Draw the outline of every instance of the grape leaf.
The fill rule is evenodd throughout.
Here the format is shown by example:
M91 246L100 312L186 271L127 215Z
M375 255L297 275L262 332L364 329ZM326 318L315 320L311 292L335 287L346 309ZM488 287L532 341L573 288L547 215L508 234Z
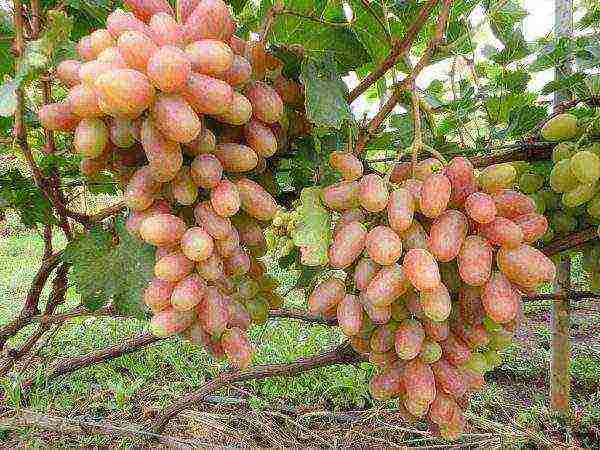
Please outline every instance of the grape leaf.
M311 266L319 266L328 263L328 247L332 240L331 225L331 217L329 212L323 205L320 198L321 188L304 188L300 196L301 206L297 209L298 215L297 225L292 237L295 245L301 248L301 256L303 264Z
M505 43L505 47L500 51L488 45L484 46L484 54L493 61L504 66L524 58L533 52L520 30L516 30L511 35L509 39Z
M571 55L574 49L574 44L569 38L562 37L552 42L551 42L543 47L538 53L536 58L528 67L528 71L536 72L552 68L565 62Z
M245 7L248 0L227 0L227 3L230 4L235 14L239 14L244 8Z
M561 90L566 90L577 93L581 97L586 97L586 90L584 81L586 74L579 72L575 73L567 76L564 76L556 80L552 80L544 85L541 91L542 96Z
M508 126L507 131L508 135L514 138L518 138L528 134L534 130L537 125L547 117L547 108L543 106L529 105L525 105L511 110L508 117Z
M32 228L39 225L56 223L51 204L34 182L31 177L25 177L16 169L6 171L0 177L0 208L10 208L16 211L19 215L21 222L26 226Z
M332 55L344 73L359 67L370 61L369 55L362 44L352 32L344 25L343 11L340 7L329 5L330 2L322 0L287 0L283 2L287 10L294 13L278 15L272 28L270 41L274 44L300 44L307 55L317 57L326 52ZM273 0L263 0L261 6L261 18L265 14L267 9L273 5ZM342 26L320 24L321 20L325 22L340 23Z
M514 92L522 92L526 90L528 82L531 78L528 72L523 69L518 69L514 71L505 69L495 65L490 70L490 77L494 87Z
M485 104L489 114L490 119L493 124L504 123L508 121L509 114L511 110L533 103L536 97L531 93L510 93L507 95L490 98L485 101Z
M116 246L113 241L113 235L98 225L68 244L64 251L63 257L64 261L72 265L71 278L82 297L83 304L91 310L95 310L108 303L112 299L115 307L121 314L143 317L146 310L142 300L142 294L145 287L153 276L154 256L154 251L151 246L144 244L134 238L125 230L124 221L122 217L117 220L116 227L119 242Z
M528 14L516 1L512 0L504 3L500 9L489 4L490 11L488 15L490 22L490 26L495 36L505 44L509 42L518 23L524 19Z
M108 0L67 0L67 3L70 8L81 13L83 17L87 18L87 22L89 23L91 19L99 24L103 24L114 5Z
M306 114L309 121L319 126L328 127L339 129L345 121L352 120L352 114L345 98L346 92L346 86L337 73L334 62L329 58L320 59L308 58L303 61L301 76L305 91Z
M352 30L374 61L378 62L384 59L389 55L390 49L390 41L387 36L384 26L384 14L381 5L381 1L374 1L367 3L369 10L365 9L365 3L357 0L351 0L350 3L353 13Z

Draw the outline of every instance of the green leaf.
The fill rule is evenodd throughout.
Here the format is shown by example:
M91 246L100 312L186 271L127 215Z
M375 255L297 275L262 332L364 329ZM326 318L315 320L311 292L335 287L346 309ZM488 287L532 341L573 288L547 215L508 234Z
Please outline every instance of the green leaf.
M500 66L495 65L490 69L491 73L491 80L493 83L494 87L514 92L522 92L526 90L529 81L531 77L527 71L523 69L512 70L508 70Z
M284 65L281 72L285 77L294 80L298 80L300 76L302 60L301 60L296 53L292 52L285 48L280 46L272 46L269 48L269 52L282 61Z
M339 65L340 69L343 73L353 70L370 61L369 55L362 44L348 26L344 25L343 11L340 6L331 7L326 0L284 0L285 9L297 14L284 14L278 15L272 28L270 41L274 44L300 44L308 56L321 57L326 53L332 55ZM273 5L273 0L263 0L261 6L261 17L265 14L267 9Z
M71 278L82 297L82 302L87 308L94 310L100 308L111 300L118 311L126 315L142 317L145 313L142 297L143 291L153 276L154 256L154 248L135 239L125 230L124 221L121 216L117 221L116 230L119 242L116 246L113 241L113 235L98 225L68 244L64 251L64 261L72 264L72 271Z
M227 0L227 3L230 4L235 14L237 14L241 12L244 8L248 2L248 0Z
M490 22L490 26L495 36L505 44L511 40L514 31L518 23L522 21L528 14L516 1L512 0L504 3L501 8L496 8L492 5L488 5L489 9L494 9L488 15Z
M518 30L511 34L510 38L505 42L505 46L501 51L493 50L487 55L488 57L497 63L503 65L507 65L512 62L522 59L531 54L531 50L522 33ZM486 47L489 52L489 46Z
M414 121L413 120L412 113L396 114L390 115L390 127L395 133L394 141L400 146L404 148L407 148L411 146L414 138ZM432 134L425 116L422 112L421 114L421 118L423 138L424 143L429 143L432 139Z
M310 254L310 260L303 258L302 263L309 266L319 266L328 263L328 250L329 246L332 241L331 224L331 217L329 212L322 203L320 198L321 192L321 188L306 188L302 190L300 197L301 205L297 210L298 216L297 225L292 237L295 245L306 248L303 252Z
M34 182L33 178L29 177L25 177L16 169L5 171L0 176L0 204L2 204L2 208L9 208L15 210L19 215L21 222L26 226L30 228L45 224L55 224L56 222L53 212L52 205Z
M300 268L300 273L299 277L296 282L295 286L302 288L308 288L312 284L315 277L321 273L321 267L314 267L302 265L298 268Z
M533 102L535 95L530 93L509 93L511 94L491 98L485 101L485 104L489 113L492 124L507 123L510 111L516 108L522 107Z
M561 90L568 90L572 92L575 92L581 96L586 96L586 91L584 81L586 74L580 72L556 79L558 80L553 80L544 85L541 91L541 95L545 95Z
M587 70L600 67L600 35L596 34L593 41L589 41L586 39L578 39L579 46L575 51L577 67L582 70Z
M99 24L103 24L114 5L110 0L67 0L67 3L71 9L81 12L84 15L88 17L88 24L89 22L89 17Z
M346 99L346 86L337 73L334 62L329 58L319 59L308 58L303 62L301 76L305 91L305 102L307 119L318 126L329 127L339 129L345 121L350 121L353 117Z
M600 28L600 6L591 6L585 13L577 25L578 29L585 29L589 27Z
M546 107L533 105L526 105L521 107L515 108L510 111L508 117L508 123L507 134L514 139L520 138L529 134L535 129L535 127L547 117L548 112Z
M290 268L297 261L299 257L299 252L298 248L294 247L292 251L291 251L286 255L278 259L278 263L279 267L286 269Z
M531 71L536 72L552 68L562 64L571 56L574 49L574 45L570 38L562 37L552 42L547 44L540 50L536 59L527 67Z
M353 12L354 18L352 22L352 30L369 54L374 62L378 62L386 58L389 54L390 48L388 36L384 27L384 13L381 5L381 1L372 1L368 3L370 9L365 9L364 2L357 0L351 0L350 3Z
M450 22L447 27L447 33L446 31L448 45L451 45L455 42L459 42L452 52L454 54L465 54L470 53L474 50L472 41L469 37L470 30L467 24L467 19L458 19ZM435 58L431 61L437 61L438 58Z

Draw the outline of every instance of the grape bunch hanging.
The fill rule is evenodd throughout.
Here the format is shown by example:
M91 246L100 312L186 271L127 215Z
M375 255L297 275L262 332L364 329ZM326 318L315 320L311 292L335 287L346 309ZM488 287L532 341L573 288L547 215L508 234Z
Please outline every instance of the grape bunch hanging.
M463 409L467 407L470 393L484 387L484 373L500 363L498 351L510 344L521 313L521 296L555 277L555 265L541 252L531 245L547 232L548 224L544 216L536 212L535 201L514 189L518 174L512 164L496 164L476 173L468 159L458 156L445 166L436 158L429 158L418 163L413 171L410 163L396 164L389 183L377 174L364 174L361 162L351 153L332 152L329 163L345 180L323 189L321 197L327 208L339 214L328 251L328 268L339 270L318 284L308 299L309 311L335 319L354 348L379 368L370 381L370 391L376 399L399 398L408 417L426 417L433 429L449 439L460 435L464 427ZM273 224L280 236L293 229L298 217L289 212L278 215Z
M571 113L564 113L550 119L541 130L542 139L557 143L552 152L551 168L543 167L540 171L530 164L524 163L519 164L519 187L521 191L528 194L536 203L537 211L549 217L549 228L542 241L548 242L555 237L560 237L590 227L598 227L598 233L600 237L600 109L595 115L581 120ZM600 294L600 245L597 238L583 246L583 268L588 274L589 287L592 292Z
M65 101L43 106L38 113L42 124L50 130L74 133L74 150L82 156L80 171L91 178L103 171L113 171L124 183L124 200L130 212L126 223L127 231L156 247L155 277L144 292L144 301L152 312L151 331L161 337L181 333L219 357L226 356L235 367L249 366L253 352L245 333L251 323L265 323L269 309L279 309L283 300L274 291L277 285L257 258L265 253L263 229L279 210L274 197L254 179L273 180L265 160L286 146L288 137L307 129L302 115L303 95L299 84L280 75L282 62L266 53L259 42L247 42L232 35L237 28L225 3L220 0L180 2L177 16L165 0L125 0L130 12L118 8L107 17L106 28L97 30L80 40L76 49L81 60L64 60L56 69L57 78L71 88ZM288 128L288 114L293 116L293 129Z

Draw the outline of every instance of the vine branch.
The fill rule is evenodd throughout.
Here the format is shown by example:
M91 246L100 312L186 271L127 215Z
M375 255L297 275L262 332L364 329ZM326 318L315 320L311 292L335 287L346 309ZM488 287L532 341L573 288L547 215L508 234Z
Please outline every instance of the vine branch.
M450 11L450 7L454 0L444 0L443 4L434 35L429 42L424 54L416 64L409 74L396 86L391 96L359 135L355 148L355 153L360 154L373 134L375 134L382 124L399 102L405 90L409 88L423 69L429 62L436 48L442 40L445 28L448 21Z
M558 239L557 238L541 249L545 255L550 256L563 252L563 251L578 247L591 240L598 238L597 227L591 227L581 231L567 235Z
M258 380L275 376L288 377L314 369L333 365L348 364L356 364L365 360L363 356L356 353L346 341L331 350L315 356L306 358L301 358L290 363L261 365L240 371L223 373L207 383L199 389L188 394L163 411L155 420L152 427L153 432L160 433L172 418L190 405L200 402L209 394L230 384L237 382L251 380Z
M32 317L39 313L38 306L41 293L52 271L58 266L61 261L62 252L58 252L44 260L33 280L26 298L24 306L19 315L11 322L0 329L0 350L3 348L7 340L31 322Z
M81 368L100 363L127 354L131 353L158 341L161 340L150 333L144 333L112 346L107 347L78 357L67 358L60 360L51 368L45 374L45 379L47 380L71 373ZM22 386L23 391L28 390L35 383L35 378L31 378L24 382Z
M438 0L429 0L427 4L422 7L420 13L406 33L403 39L394 45L388 57L372 72L360 82L358 86L353 89L348 95L346 100L351 103L355 100L371 86L384 76L388 70L392 68L408 51L427 20L432 10L438 2Z
M36 330L26 341L21 347L8 350L8 354L9 358L0 367L0 376L4 376L18 360L27 354L34 346L37 342L51 327L51 322L41 321ZM67 288L67 277L69 268L69 264L62 264L57 270L53 283L52 291L46 306L44 316L51 316L57 306L64 302Z

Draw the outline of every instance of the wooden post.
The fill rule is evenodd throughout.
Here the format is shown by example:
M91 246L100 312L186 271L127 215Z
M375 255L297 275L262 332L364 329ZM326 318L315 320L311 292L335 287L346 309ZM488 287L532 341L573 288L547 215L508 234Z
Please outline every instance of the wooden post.
M571 346L569 333L570 321L570 308L567 294L570 287L570 270L571 264L570 257L565 256L558 265L554 289L556 294L560 294L553 301L551 324L552 328L552 351L550 385L550 397L552 410L564 416L568 416L570 412L570 376L569 371Z
M569 372L571 347L569 334L570 320L569 300L566 295L570 287L570 279L571 265L570 256L565 255L561 260L557 268L557 274L554 286L555 293L559 294L553 302L552 317L552 352L550 386L550 394L551 408L557 413L564 416L568 416L570 412L570 376ZM562 37L571 38L573 31L573 7L572 0L555 0L555 35L557 39ZM555 79L559 79L569 75L571 71L571 64L569 60L562 65L555 67ZM563 102L570 100L570 92L566 90L556 91L554 98L554 107L556 108Z

